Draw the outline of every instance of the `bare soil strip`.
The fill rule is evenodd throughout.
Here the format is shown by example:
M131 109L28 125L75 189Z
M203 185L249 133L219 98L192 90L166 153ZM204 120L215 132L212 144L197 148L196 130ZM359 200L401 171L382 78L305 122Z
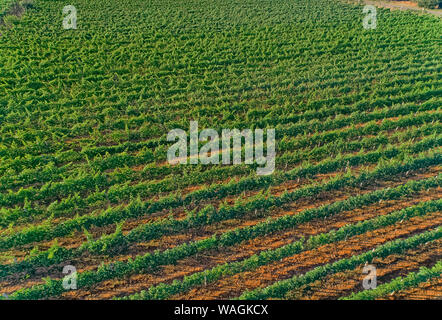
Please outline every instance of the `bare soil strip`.
M433 266L436 261L442 257L442 240L438 240L433 242L424 244L418 248L410 250L405 254L400 255L396 254L383 258L377 258L370 264L376 267L377 285L387 283L399 276L406 276L408 273L418 271L420 267L425 266L429 267ZM339 297L346 296L352 293L362 291L362 282L366 274L363 274L363 265L350 271L342 272L327 277L310 285L292 291L287 294L287 299L306 300L338 299Z
M428 13L434 15L438 17L442 17L442 9L428 9L419 7L416 1L390 1L386 0L384 1L362 0L363 3L392 10L409 11L419 13ZM358 1L352 0L349 1L355 3L353 2L361 3L361 0Z
M442 300L442 278L437 278L431 280L428 282L421 284L417 287L407 289L402 291L394 292L388 296L381 298L377 300L405 300L403 299L412 300Z
M440 171L439 167L433 167L426 171L411 173L407 176L396 176L393 181L381 181L364 189L354 188L346 190L326 193L317 196L317 198L302 199L283 208L276 208L262 215L248 215L240 219L233 219L175 235L167 236L144 243L138 243L134 245L123 255L107 256L85 256L46 268L38 268L36 274L27 277L23 274L10 277L0 280L1 286L11 292L21 288L41 283L43 277L49 276L55 280L63 277L61 271L64 265L70 264L75 266L79 272L96 269L101 263L108 263L114 261L123 261L144 253L171 248L188 241L203 239L217 232L224 232L239 227L254 225L265 220L269 217L278 217L288 214L296 214L304 210L346 199L351 196L370 192L380 188L392 187L402 184L407 180L421 180L435 175ZM276 248L297 239L302 235L317 234L334 228L338 228L349 221L361 221L369 218L371 214L366 214L364 209L342 215L338 215L335 220L328 219L315 224L302 226L299 230L295 229L288 232L250 241L241 245L237 248L225 248L220 252L211 252L186 259L174 266L164 266L158 272L147 275L135 275L126 279L110 280L96 286L96 294L103 290L110 291L112 295L119 294L115 284L125 292L121 294L133 293L148 286L173 280L192 273L200 271L220 263L239 260L265 249ZM440 190L432 190L417 194L414 199L386 202L366 211L372 212L372 216L380 214L379 210L389 212L409 206L425 200L435 199L441 194ZM81 233L80 236L57 240L59 244L65 247L76 247L87 239ZM74 293L77 297L89 297L93 294L90 290L78 290ZM282 186L277 192L284 192ZM295 184L294 190L299 185ZM356 219L348 221L344 219ZM248 250L244 250L247 246Z
M324 264L367 251L384 243L402 237L408 237L416 233L422 232L436 226L442 224L442 216L434 214L430 216L421 218L414 218L400 225L391 226L348 239L349 240L323 246L315 250L303 252L299 254L259 268L251 272L247 272L224 278L217 282L203 287L195 288L186 294L170 297L173 299L228 299L239 296L246 290L251 290L260 287L265 287L277 281L289 278L297 274L302 274L315 267Z
M93 290L87 290L87 294L83 298L90 297L99 298L108 298L115 295L127 295L163 282L170 282L175 279L179 279L186 275L205 270L222 263L241 260L255 254L267 249L275 249L299 239L301 235L306 237L339 228L348 223L355 223L381 215L387 214L416 204L420 202L437 198L441 190L430 190L418 194L412 199L385 202L349 212L345 212L327 220L318 220L303 224L291 230L284 232L280 232L264 237L251 240L236 246L221 249L222 251L214 250L185 259L175 265L165 266L156 272L148 275L136 275L132 276L128 279L118 280L111 280L96 286Z

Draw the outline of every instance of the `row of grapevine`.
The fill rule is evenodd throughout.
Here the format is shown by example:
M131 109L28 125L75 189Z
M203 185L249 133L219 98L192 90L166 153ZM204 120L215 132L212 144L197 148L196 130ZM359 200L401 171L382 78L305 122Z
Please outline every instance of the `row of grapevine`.
M84 200L75 194L73 198L70 196L60 202L56 201L49 206L47 210L37 210L26 205L26 201L30 200L25 196L25 210L17 208L8 211L3 207L0 223L7 224L15 220L14 217L20 216L21 218L32 215L34 217L38 216L44 213L67 216L68 212L59 209L69 207L69 202L75 201L70 208L83 208L93 205L94 202L104 199L111 202L115 202L128 199L142 190L162 190L163 192L169 190L167 186L171 179L167 179L160 182L146 183L139 183L134 186L128 186L125 182L130 181L138 176L137 171L133 174L127 171L123 171L107 176L96 176L102 187L111 186L110 190L92 194ZM356 151L362 148L369 150L379 146L375 141L379 139L382 142L389 142L381 137L364 140L360 142L341 143L337 149L333 151L333 144L330 143L309 152L302 152L286 153L280 157L278 162L287 164L299 162L302 158L306 160L313 156L317 160L334 152L349 151ZM181 185L185 186L212 180L210 177L221 179L243 172L247 172L254 168L240 167L228 167L214 168L208 171L186 176ZM439 126L429 125L413 130L408 130L395 137L404 143L402 136L406 136L406 139L414 139L422 134L426 134L434 131L439 132ZM98 186L87 174L83 177L75 177L68 185L70 189L76 185L85 190ZM439 139L434 140L431 137L411 146L410 152L422 151L428 148L440 146ZM56 190L66 191L62 184L51 184L50 187ZM122 188L117 185L118 182L123 182ZM51 189L43 188L47 194ZM401 150L408 149L405 144ZM275 182L284 180L275 179ZM172 167L162 167L167 169ZM279 175L278 171L275 175Z
M273 232L286 229L313 219L329 216L366 205L372 204L382 200L388 200L395 199L412 194L418 191L440 185L441 177L418 181L411 181L403 185L393 188L375 191L364 195L352 197L348 199L318 208L307 210L300 214L292 216L288 215L262 223L252 227L237 229L219 237L215 236L196 242L179 246L163 252L148 253L142 256L138 256L135 260L130 259L126 262L119 261L99 267L96 271L87 271L79 274L78 283L79 287L89 286L104 280L134 273L147 272L160 264L172 264L178 260L192 254L219 246L233 245L242 241ZM51 258L56 257L55 262L69 257L69 251L63 249L59 250L55 249L49 251ZM48 286L38 286L24 291L34 295L53 295L48 293ZM63 293L62 281L51 281L50 286L50 291L57 295ZM33 262L42 262L46 264L50 259L48 253L43 253ZM316 240L312 240L308 243L314 244ZM403 211L400 216L404 218ZM418 210L422 213L426 211Z
M290 279L277 282L265 288L262 288L247 292L241 295L240 299L253 299L257 300L271 298L283 298L287 292L306 284L311 283L328 275L347 270L352 270L357 266L365 263L369 263L375 258L388 256L392 254L399 254L404 252L408 249L414 248L422 244L442 238L442 226L433 230L421 233L405 239L400 239L389 242L374 249L359 255L355 255L349 258L345 258L335 262L317 267L310 271L304 274L295 276Z
M160 220L141 228L146 229L141 232L143 237L148 235L155 236L161 235L168 230L181 230L191 227L240 216L250 211L261 210L291 202L303 197L312 196L322 191L326 191L347 186L356 186L379 179L400 174L408 171L440 164L442 160L441 154L423 155L405 163L394 163L388 166L381 166L372 172L362 173L359 177L349 176L338 177L325 184L309 186L278 196L271 196L266 199L259 198L245 203L239 203L232 207L221 207L218 211L209 206L197 213L190 215L185 220ZM66 235L76 230L89 229L92 225L99 226L108 225L125 219L143 216L167 208L175 207L182 204L182 198L167 197L162 201L151 203L143 203L139 200L133 202L124 209L120 206L106 210L102 214L93 216L87 215L77 217L53 226L46 224L30 227L0 239L0 250L4 250L12 247L54 238Z
M387 283L379 285L375 289L371 290L362 291L357 293L354 293L347 297L342 298L342 300L373 300L385 296L394 292L397 292L409 288L415 287L432 279L438 278L442 276L442 260L438 260L433 267L429 268L425 267L421 267L419 271L410 273L404 277L398 277Z
M412 125L424 124L442 119L442 114L438 113L425 113L417 115L411 115L395 121L384 121L379 126L375 123L369 123L363 127L332 131L325 134L314 135L296 141L297 147L305 147L320 143L332 142L336 139L345 139L351 137L376 133L383 130L388 130L405 127ZM56 183L48 188L44 186L41 190L36 190L32 188L26 189L21 189L17 194L11 193L7 195L0 193L0 204L10 206L20 202L27 198L29 200L50 199L57 195L80 191L84 188L92 189L101 186L102 184L107 185L106 177L101 175L97 177L101 183L94 183L91 181L80 182L78 188L69 181ZM116 156L118 165L124 165L126 163ZM136 157L137 161L145 162L145 157ZM171 183L165 182L159 184L163 188ZM158 189L154 189L153 192L157 192ZM290 145L290 149L295 146ZM280 142L284 145L285 141Z
M217 266L209 270L195 273L189 276L185 276L181 281L175 281L171 284L161 284L135 294L125 297L124 299L146 300L157 299L167 299L174 295L183 293L197 286L217 281L222 277L228 276L247 271L251 271L255 270L259 267L285 258L299 253L306 250L311 250L319 247L323 245L341 241L366 232L388 226L403 220L404 221L416 216L423 216L441 210L442 206L442 200L419 203L421 204L414 206L382 216L354 224L350 224L336 230L309 237L306 241L304 238L276 249L263 251L258 254L238 262L225 263ZM234 236L230 236L224 235L219 238L227 238L227 243L222 242L217 246L223 246L230 245L235 240L235 236L242 241L249 239L245 231L238 230Z

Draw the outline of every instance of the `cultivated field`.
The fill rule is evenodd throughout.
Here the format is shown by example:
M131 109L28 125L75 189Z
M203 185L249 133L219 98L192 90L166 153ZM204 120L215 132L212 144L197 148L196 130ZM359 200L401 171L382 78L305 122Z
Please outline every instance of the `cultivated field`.
M377 28L363 28L363 5L325 0L36 0L17 19L6 19L0 30L0 296L5 299L439 299L442 295L442 23L438 16L377 8ZM257 175L258 164L169 164L167 156L169 131L179 128L189 133L189 122L198 121L199 129L276 129L275 171L268 175ZM62 8L72 4L77 10L77 29L64 29ZM377 289L365 290L363 286L367 265L376 268ZM76 287L66 288L66 275L75 267ZM7 10L7 1L0 1L0 12Z

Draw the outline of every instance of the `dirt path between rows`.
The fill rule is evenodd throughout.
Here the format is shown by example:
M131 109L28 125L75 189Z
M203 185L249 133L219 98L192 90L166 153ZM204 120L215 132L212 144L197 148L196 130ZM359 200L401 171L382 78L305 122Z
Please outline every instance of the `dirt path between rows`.
M377 300L402 300L406 299L411 300L411 299L416 300L424 300L433 299L442 300L442 278L436 278L427 282L419 284L417 287L410 288L399 292L394 292L388 296L382 297Z
M133 275L124 279L112 279L95 286L94 289L77 290L75 294L76 298L95 298L99 297L107 298L117 295L125 295L134 293L149 286L156 285L161 282L167 282L204 269L212 267L217 264L233 260L240 260L266 248L280 246L293 241L293 230L272 235L259 240L255 239L248 244L248 250L244 250L244 244L238 247L234 247L222 253L216 251L208 256L189 257L175 266L163 266L158 273L144 275ZM97 268L102 262L123 261L157 249L164 250L185 242L205 238L217 232L224 232L240 226L252 225L266 220L267 216L278 217L289 213L294 214L303 210L347 198L353 194L361 194L381 188L396 186L403 183L404 175L392 181L379 182L362 190L358 188L349 190L329 193L315 199L301 199L287 207L273 212L269 212L264 216L248 216L241 219L235 219L210 226L191 232L165 236L145 243L138 243L132 247L129 253L119 254L111 258L100 256L85 256L69 261L69 264L75 265L80 272ZM52 279L63 277L61 273L63 263L54 265L48 268L39 268L35 275L20 281L13 277L0 281L0 285L11 292L24 287L42 283L41 277L50 275ZM375 205L377 209L388 212L412 205L427 198L434 199L435 189L423 191L411 198L397 200ZM315 234L320 231L329 231L333 224L328 220L322 221L321 225L325 223L327 230L323 230L317 225L313 228L308 224L303 224L306 229L301 226L297 233L306 234ZM407 180L419 180L433 176L440 171L439 166L423 172L408 175ZM338 222L343 220L348 223L351 216L356 215L356 220L369 218L368 208L364 207L365 214L357 214L355 210L349 216L344 213L336 217L338 225L334 226L337 228L341 226ZM277 193L282 192L284 188L280 186L275 188ZM68 243L60 242L64 246L69 247ZM381 213L373 210L374 216ZM397 208L394 204L401 204ZM299 187L295 182L294 187Z
M405 276L410 272L416 272L421 266L431 267L442 257L442 239L432 242L430 242L401 254L394 254L384 258L376 258L370 263L376 267L378 284L388 283L398 276ZM347 296L354 292L358 292L362 290L362 281L364 277L362 265L354 269L334 274L326 277L311 284L301 287L289 292L286 299L294 300L324 300L337 299L342 296ZM421 298L424 294L427 298L435 298L435 293L431 290L426 290L427 293L420 289L414 288L416 292L419 291ZM418 296L409 294L404 290L401 295L402 299L418 299ZM392 295L384 297L391 299Z
M379 1L367 0L363 0L364 3L376 6L377 7L387 8L393 10L399 10L403 11L405 10L409 10L422 13L428 13L434 15L438 17L442 17L442 9L427 9L417 6L417 2L411 1ZM362 1L358 2L362 4Z
M348 223L356 223L362 220L372 218L379 215L387 214L399 208L400 209L417 204L421 199L425 199L435 194L433 189L429 193L425 192L420 193L416 199L403 199L399 201L389 201L385 203L373 205L360 210L351 211L347 211L325 220L319 219L299 225L299 226L287 231L278 232L258 238L230 247L219 250L213 250L194 256L182 260L175 265L171 265L165 266L156 272L144 275L134 275L127 279L114 279L96 286L91 290L87 290L87 294L75 297L82 299L108 299L116 295L121 296L128 295L161 283L169 283L176 279L180 279L184 276L210 269L219 264L242 260L267 249L275 249L299 239L300 235L308 236L330 231L332 229L336 229Z
M302 274L320 265L326 264L364 252L392 240L405 237L428 230L440 225L442 221L435 213L429 216L413 218L399 225L390 226L365 233L337 243L328 244L318 248L300 253L260 267L252 271L248 271L223 278L206 286L196 287L184 294L179 294L170 298L172 299L184 300L201 299L229 299L240 296L245 291L268 286L278 281L290 278L297 274Z

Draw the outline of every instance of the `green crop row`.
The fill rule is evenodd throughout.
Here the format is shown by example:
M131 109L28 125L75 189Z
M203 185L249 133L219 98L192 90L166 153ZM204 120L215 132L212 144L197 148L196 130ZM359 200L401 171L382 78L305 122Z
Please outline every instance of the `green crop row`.
M254 234L259 235L284 229L317 218L329 216L344 211L375 203L381 200L397 199L406 195L409 195L426 188L436 187L440 184L442 177L437 177L419 181L411 181L398 187L375 191L365 195L357 196L329 205L325 205L319 208L305 210L302 214L278 218L244 230L238 229L221 237L221 241L226 245L232 245L247 239L247 237L253 238ZM142 256L138 256L135 260L130 259L126 262L118 261L114 263L101 266L95 271L86 271L78 274L78 288L84 288L107 279L118 278L130 274L144 272L148 272L160 264L172 264L179 259L195 253L207 247L210 248L214 246L213 243L218 241L216 235L198 242L183 245L163 252L148 253ZM58 295L64 292L61 280L51 280L45 285L38 285L32 288L21 290L15 293L12 297L21 297L25 299L34 299ZM312 245L316 241L310 241ZM60 253L66 252L62 249ZM57 247L53 251L57 252Z
M384 120L380 125L371 122L362 127L343 130L337 130L320 134L315 134L305 138L296 141L296 147L305 147L314 145L319 143L323 143L346 138L377 133L381 130L388 130L410 126L423 124L442 119L442 113L434 112L436 113L425 113L403 117L395 121ZM93 180L87 176L85 181L70 181L55 183L48 183L39 190L33 188L21 189L16 193L0 194L0 205L9 206L22 202L26 199L33 201L41 199L51 199L62 194L71 194L85 189L91 189L108 185L106 177L98 174ZM154 187L153 192L161 191L171 185L167 179L165 182L151 183L149 187ZM285 134L296 135L300 133L299 129L290 128ZM114 156L116 159L117 166L122 166L126 164L119 156ZM284 146L286 142L282 141L283 148L295 148L292 145ZM139 161L144 162L146 157L140 155ZM302 124L303 131L308 129ZM136 190L136 194L140 194L141 190ZM147 157L151 159L150 153ZM325 125L330 126L330 122Z
M292 124L288 127L282 126L280 117L265 119L265 123L261 121L252 121L246 122L242 119L237 123L230 123L228 127L232 126L242 128L246 127L269 126L276 126L277 140L282 139L285 135L292 136L309 132L314 128L318 131L341 128L350 124L361 123L375 119L382 119L385 117L392 117L422 110L423 111L437 108L440 104L431 103L420 106L401 106L397 109L387 109L382 113L376 113L373 115L357 112L350 117L342 118L337 122L332 118L325 122L313 119L308 122L300 121L300 124ZM8 169L12 169L18 172L27 167L33 167L37 165L52 162L60 166L68 161L73 162L82 160L85 161L90 155L87 149L81 152L66 151L59 155L55 156L44 155L38 156L32 156L28 158L18 158L8 161L4 161L0 167L0 173ZM442 90L434 90L430 88L428 92L426 92L421 96L412 95L412 99L407 99L407 95L401 95L395 99L392 97L382 100L373 100L367 105L372 108L376 106L388 106L392 104L423 99L426 95L435 96L439 96ZM160 152L165 146L169 144L165 136L157 139L153 139L139 143L135 149L139 150L139 148L150 149L160 147L158 151L154 153L155 158L165 159L165 151ZM113 156L109 153L107 163L101 157L97 159L96 169L102 170L113 168L122 162L118 160L118 156ZM107 152L113 153L116 150L122 150L121 146L106 147ZM299 122L299 115L294 115L298 120L289 118L284 123ZM357 105L360 110L364 110L364 102L359 101ZM130 139L135 140L142 138L135 136L132 131ZM123 144L127 150L133 143ZM189 125L187 121L182 128L187 130ZM224 127L219 127L218 132ZM324 104L322 108L328 105ZM114 161L112 157L117 158Z
M134 200L125 208L121 206L110 208L98 215L79 216L56 225L45 225L31 226L18 232L0 239L0 249L4 250L15 246L38 241L47 240L66 235L75 230L89 229L92 225L99 226L108 225L125 219L139 217L165 209L174 208L193 201L207 199L209 194L217 196L224 196L229 194L229 190L249 190L251 184L262 188L266 183L270 186L273 181L287 180L324 172L331 172L342 166L349 166L366 161L373 163L378 161L385 153L381 151L332 161L327 161L318 165L294 170L282 176L259 177L252 179L241 180L237 183L230 183L220 188L216 186L193 192L183 198L172 195L167 196L157 201L143 203L138 199ZM391 170L381 167L377 172L380 178L418 168L439 164L441 160L441 154L437 154L429 156L423 156L419 159L412 160L407 164L393 164ZM147 226L148 230L143 230L141 234L158 234L170 228L169 224L175 225L174 229L188 228L187 222L204 218L208 212L213 212L213 208L207 207L204 214L191 219L190 217L184 221L173 220L168 222L160 221ZM258 199L253 202L249 202L248 206L262 205L261 209L277 205L278 199L273 197L268 199ZM235 216L236 209L219 211L216 216ZM391 158L388 154L398 155L398 149L389 149L386 157ZM296 197L305 196L301 191L295 191ZM314 190L321 187L312 187L308 194L315 194ZM336 182L335 187L347 185L343 179L340 185ZM363 176L360 182L364 182L368 177ZM415 146L420 151L419 144ZM431 142L428 146L435 146Z
M286 123L290 121L294 122L298 119L302 119L307 120L325 116L326 115L335 115L339 112L341 114L348 114L355 111L368 111L367 106L374 107L369 102L363 100L352 106L342 106L338 105L333 107L329 106L324 107L319 110L313 110L298 114L284 114L284 117L279 119ZM43 153L48 154L56 151L55 147L46 141L43 143L34 143L20 149L14 148L4 148L0 150L0 154L5 160L5 157L12 158L27 155L34 155ZM147 146L145 142L135 143L128 141L117 146L104 146L88 148L85 151L88 157L92 157L99 153L103 155L107 152L112 153L126 151L135 151ZM247 105L247 117L249 120L254 119L259 122L259 126L266 125L257 116L268 117L269 111L276 116L281 114L281 108L277 109L273 108L270 110L257 110ZM132 120L141 125L150 122L155 122L151 114L148 116L141 116ZM361 80L369 81L379 77L376 74L367 79L367 73ZM386 99L382 105L390 105L391 100ZM131 128L131 120L127 119L125 123ZM1 130L7 130L7 125L3 125ZM164 116L161 116L161 122L165 122ZM107 129L115 129L118 127L108 127ZM396 70L391 65L389 70ZM336 77L330 77L336 82ZM103 127L99 130L106 130ZM14 119L15 124L18 119ZM100 106L99 110L104 109ZM237 125L233 122L232 126ZM398 75L404 75L402 72ZM243 118L240 122L242 125ZM84 119L83 115L80 119ZM40 119L33 119L35 121ZM374 105L380 105L378 103ZM64 119L67 117L61 117Z
M25 197L24 207L11 209L1 208L0 224L7 225L12 222L16 222L18 218L23 219L31 216L35 217L50 214L56 217L61 216L68 217L70 210L90 207L95 202L104 200L112 202L127 200L134 196L141 195L147 196L156 190L167 191L172 189L166 187L171 184L169 179L158 182L139 183L133 186L129 186L123 182L135 180L139 175L144 176L145 170L141 173L124 170L115 172L107 176L98 176L102 187L111 186L108 191L97 192L85 198L80 198L78 194L70 195L60 201L56 200L46 209L38 209L30 204L29 200ZM432 132L440 132L439 125L428 124L415 129L396 134L391 140L380 136L361 140L361 142L345 142L340 139L310 151L296 151L292 153L286 153L279 157L277 165L296 163L301 160L315 159L315 160L344 151L356 151L362 148L368 150L378 147L382 143L391 143L393 138L404 143L404 139L413 139ZM223 179L237 174L246 173L254 169L241 166L233 167L216 167L207 171L185 176L180 181L180 185L185 186L217 179ZM77 172L77 177L65 180L71 186L79 185L84 191L97 186L87 174L82 177ZM435 140L431 138L412 145L411 152L421 151L427 148L440 146L439 139ZM409 147L404 145L400 149L404 151ZM124 184L120 186L116 185L112 186L115 182ZM165 170L175 167L165 166ZM87 184L81 185L83 179ZM279 170L274 175L280 175Z
M57 245L45 251L34 254L14 265L0 265L0 274L9 274L26 270L31 270L37 266L47 266L61 262L67 259L78 257L86 251L90 254L94 255L109 254L120 251L132 244L140 241L144 241L164 235L180 231L206 223L196 220L195 217L201 220L201 216L206 215L208 220L211 216L210 223L228 218L243 215L248 211L261 209L259 200L257 200L258 206L253 207L253 204L246 204L252 208L247 209L241 207L241 203L235 207L229 208L225 207L216 212L211 212L212 208L208 207L202 209L199 213L189 217L185 220L173 221L166 220L151 224L142 225L132 230L126 235L122 234L121 229L117 229L115 233L103 237L95 241L89 240L76 249L65 249ZM308 186L300 189L296 192L296 196L292 196L292 200L316 194L325 190L339 189L343 186L356 185L368 182L379 177L379 172L385 172L384 167L379 170L371 173L367 176L349 178L345 177L317 186ZM279 228L281 225L288 226L293 225L293 221L288 221L287 218L280 218L274 221ZM304 218L302 213L295 218L296 223L300 223ZM252 232L256 238L260 233L255 234ZM270 221L266 224L271 225Z
M302 236L301 239L276 249L266 250L241 261L222 264L211 269L195 273L189 276L185 276L181 281L175 281L171 284L162 284L123 298L126 299L142 300L167 299L174 295L183 293L196 286L205 285L216 281L223 277L232 275L243 272L256 270L260 266L266 265L299 253L303 251L315 249L323 245L345 240L350 237L362 234L369 231L392 225L400 221L405 221L413 217L420 216L424 216L442 209L442 200L426 202L381 216L376 217L369 220L359 222L355 224L349 224L336 230L309 237L306 241ZM220 248L237 244L250 239L250 234L257 234L257 236L264 236L275 231L280 231L294 226L290 224L283 229L279 228L272 230L271 223L266 222L253 227L248 227L231 231L221 235L218 241L214 243L214 248ZM200 240L201 244L200 248L208 249L207 240ZM179 251L178 247L172 250Z
M350 296L341 298L343 300L373 300L387 295L393 292L397 292L406 289L418 286L420 284L428 281L432 279L442 277L442 260L439 260L433 267L429 268L425 267L421 267L419 271L410 273L404 277L398 277L387 283L379 285L375 289L362 291L360 292L351 294Z
M357 266L365 263L369 263L375 258L379 258L386 257L393 254L399 254L403 253L407 250L414 248L422 244L442 238L442 226L433 230L421 233L405 239L400 239L388 242L370 251L331 263L317 267L301 275L296 275L290 279L279 281L267 287L257 289L243 293L239 299L248 299L259 300L271 298L284 298L287 292L318 280L328 275L348 270L352 270Z
M353 121L360 123L367 121L408 114L414 112L432 110L440 105L430 100L420 105L410 104L388 108L381 112L365 115L361 112L370 110L373 106L369 105L358 103L355 108L344 107L336 108L328 108L317 113L317 114L327 115L344 114L350 111L355 112L350 119L340 119L342 126L342 120L347 120L343 125L347 125ZM42 174L41 168L25 171L24 179L20 177L16 177L11 175L1 177L2 185L0 186L3 190L11 187L12 183L16 184L18 179L18 181L22 180L21 184L30 184L39 181L54 181L56 178L66 174L69 167L65 166L62 171L58 168L49 168L48 174ZM83 159L84 155L88 158L107 153L113 154L117 152L128 152L137 151L145 143L134 143L128 142L116 146L104 147L98 147L83 150L80 154L76 155L71 152L65 154L71 154L68 159L72 161ZM285 121L295 122L305 119L312 120L309 116L314 116L316 113L310 113L291 116L286 116L278 122ZM113 160L108 160L105 158L93 161L90 166L96 169L109 168L109 163ZM141 162L130 158L124 161L126 165L135 165ZM317 123L307 123L308 126L317 127ZM58 155L54 158L48 158L58 163ZM326 119L326 123L333 123L334 119ZM340 127L335 124L328 129L332 128L336 129ZM68 158L60 154L65 162ZM284 146L281 146L277 149L285 150ZM316 130L320 130L324 128L323 123L321 127ZM54 171L58 173L56 176L53 175ZM31 176L34 171L36 176ZM297 131L302 133L302 129ZM265 125L264 123L259 125Z

